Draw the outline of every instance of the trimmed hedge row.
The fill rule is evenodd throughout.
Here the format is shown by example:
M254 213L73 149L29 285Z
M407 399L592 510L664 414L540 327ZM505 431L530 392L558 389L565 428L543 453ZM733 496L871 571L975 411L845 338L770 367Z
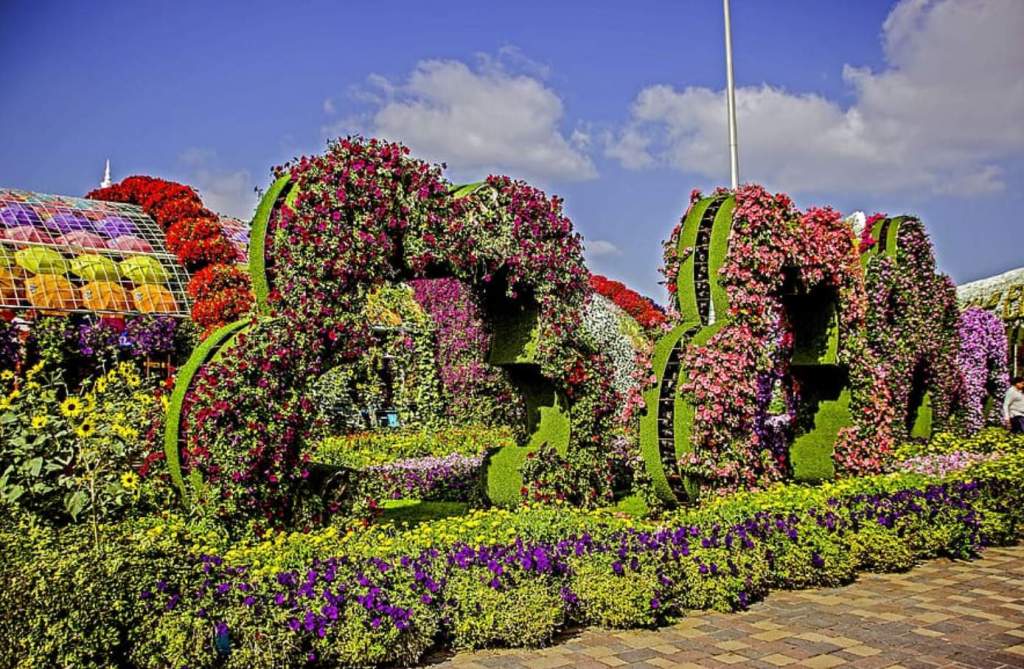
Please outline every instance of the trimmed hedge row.
M516 514L495 510L403 530L377 529L346 539L333 529L310 534L278 535L258 544L230 544L224 536L171 519L150 518L107 528L103 551L91 552L87 528L56 530L31 526L7 513L0 534L0 646L10 649L0 662L4 666L270 667L291 666L357 666L413 662L437 644L456 648L543 644L566 625L651 626L670 621L694 609L740 610L772 589L837 585L852 580L858 570L903 570L919 559L943 555L967 559L985 545L1013 542L1024 525L1024 455L1016 454L942 480L903 473L855 479L815 488L791 485L721 499L701 509L677 512L655 523L559 507L534 507Z

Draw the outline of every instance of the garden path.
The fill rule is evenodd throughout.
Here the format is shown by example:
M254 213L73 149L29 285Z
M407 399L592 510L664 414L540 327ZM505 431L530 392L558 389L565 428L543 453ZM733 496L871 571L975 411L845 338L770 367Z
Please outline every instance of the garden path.
M855 583L841 588L770 593L767 599L738 614L700 613L659 630L613 631L590 629L569 635L550 648L538 650L488 650L434 659L430 669L550 669L573 666L581 669L638 668L648 669L733 667L802 668L858 667L866 669L956 667L987 669L1024 667L1024 544L1008 548L991 548L976 562L956 562L944 559L928 561L903 574L862 574Z

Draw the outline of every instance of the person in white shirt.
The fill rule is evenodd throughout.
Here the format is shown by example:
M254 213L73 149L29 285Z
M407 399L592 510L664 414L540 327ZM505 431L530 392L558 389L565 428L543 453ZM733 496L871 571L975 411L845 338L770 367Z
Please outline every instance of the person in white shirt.
M1011 385L1006 392L1003 404L1003 422L1009 427L1011 434L1024 434L1024 377L1020 376L1013 377Z

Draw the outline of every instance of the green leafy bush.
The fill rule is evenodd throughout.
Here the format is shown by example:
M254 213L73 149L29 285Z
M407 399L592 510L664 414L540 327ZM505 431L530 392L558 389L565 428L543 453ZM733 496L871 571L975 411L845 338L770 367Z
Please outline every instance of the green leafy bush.
M645 563L635 570L625 566L612 567L616 561L614 554L586 555L570 563L571 573L569 587L576 597L573 617L582 623L614 628L649 627L658 622L664 610L660 595L662 587L655 565Z
M453 648L468 649L492 646L539 646L548 642L563 623L563 606L557 588L545 578L532 578L528 575L512 580L506 574L495 588L495 574L486 569L475 568L455 572L445 587L445 611L451 620L447 630L451 636Z
M511 428L491 428L483 426L466 426L430 429L407 428L359 432L342 436L328 437L321 442L315 451L314 459L321 463L359 469L370 466L385 464L401 459L431 456L442 456L454 453L469 456L478 455L489 449L515 444Z
M909 458L927 455L945 455L959 452L982 453L1008 453L1024 451L1024 435L1012 435L1003 428L992 427L981 430L970 437L963 437L947 432L937 433L927 442L910 442L902 445L893 452L894 461L902 461Z
M93 522L104 522L121 515L141 501L140 481L135 469L142 461L144 436L158 403L149 385L130 363L121 363L106 373L83 383L77 393L70 393L59 374L44 375L41 364L28 370L18 387L13 387L14 375L0 381L0 495L5 501L16 504L51 521L77 521L86 516Z
M347 530L331 527L305 532L254 534L231 538L221 527L169 515L98 524L101 541L95 544L89 527L40 525L33 516L8 504L0 518L0 647L9 649L4 666L267 667L302 665L335 667L414 663L435 643L461 647L545 644L568 620L614 627L655 625L695 609L742 610L770 589L841 583L851 579L855 569L884 571L908 568L915 560L937 554L968 557L984 545L1016 538L1024 524L1024 454L1012 454L995 463L984 463L942 479L912 474L887 474L817 486L786 485L759 492L733 495L656 519L637 519L607 510L585 511L565 505L483 510L410 527L381 525Z

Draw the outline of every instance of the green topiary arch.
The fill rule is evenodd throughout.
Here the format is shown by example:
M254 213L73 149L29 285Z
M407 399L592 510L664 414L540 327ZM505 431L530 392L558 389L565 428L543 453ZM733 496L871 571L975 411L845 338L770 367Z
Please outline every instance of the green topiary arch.
M578 314L589 291L580 238L561 210L561 202L521 182L499 177L457 188L443 181L438 168L408 157L408 150L398 144L351 138L332 143L326 153L285 166L262 200L253 223L250 266L257 308L251 317L218 332L199 348L178 376L164 440L174 482L187 494L179 456L222 494L217 498L223 515L262 514L274 520L288 515L294 493L314 469L302 441L309 407L308 382L327 369L350 360L370 343L369 326L357 318L369 290L382 283L452 275L470 286L484 306L495 334L489 362L507 367L525 397L529 419L527 443L493 454L487 473L488 494L494 503L511 504L521 499L525 486L519 471L528 454L545 445L584 477L603 447L617 398L593 390L591 381L602 377L606 361L577 335Z

